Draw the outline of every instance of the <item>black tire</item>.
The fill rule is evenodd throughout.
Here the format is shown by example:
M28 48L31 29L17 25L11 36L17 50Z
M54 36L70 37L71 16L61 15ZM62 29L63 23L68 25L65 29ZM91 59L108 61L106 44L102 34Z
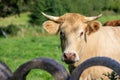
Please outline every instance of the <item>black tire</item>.
M19 67L14 73L11 79L12 80L26 80L26 77L30 70L33 69L42 69L48 72L53 76L55 80L68 80L69 76L67 72L64 67L57 62L51 59L43 58L38 58L27 62Z
M74 70L71 75L70 80L79 80L80 77L83 71L88 68L94 66L104 66L109 68L113 70L120 76L120 63L119 63L116 61L110 58L106 57L93 57L95 58L91 58L85 61L76 68Z
M12 72L11 71L5 63L1 62L0 63L0 80L9 80L12 75Z

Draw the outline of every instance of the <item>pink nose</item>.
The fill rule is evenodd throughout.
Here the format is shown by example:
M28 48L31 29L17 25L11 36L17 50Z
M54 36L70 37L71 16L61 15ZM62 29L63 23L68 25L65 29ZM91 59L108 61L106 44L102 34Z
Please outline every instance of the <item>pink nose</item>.
M76 54L74 53L64 53L63 57L63 61L64 61L68 64L70 64L75 62Z

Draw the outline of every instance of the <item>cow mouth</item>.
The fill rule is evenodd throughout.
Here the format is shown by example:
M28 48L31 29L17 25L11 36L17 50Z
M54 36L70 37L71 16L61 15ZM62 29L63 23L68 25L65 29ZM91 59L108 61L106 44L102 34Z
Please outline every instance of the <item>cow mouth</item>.
M74 64L75 62L76 61L69 60L65 60L63 61L67 64Z

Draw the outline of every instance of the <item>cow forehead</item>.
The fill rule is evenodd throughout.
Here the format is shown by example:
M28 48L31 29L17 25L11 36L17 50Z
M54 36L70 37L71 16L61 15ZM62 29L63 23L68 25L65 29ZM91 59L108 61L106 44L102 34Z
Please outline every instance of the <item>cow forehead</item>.
M85 18L86 17L79 14L73 13L67 13L61 17L64 18L64 21L62 25L61 26L61 30L64 30L66 32L74 32L78 30L79 28L83 28L84 26Z
M65 19L63 20L66 21L72 24L73 22L73 24L77 21L84 22L85 20L85 16L75 13L67 13L61 17Z

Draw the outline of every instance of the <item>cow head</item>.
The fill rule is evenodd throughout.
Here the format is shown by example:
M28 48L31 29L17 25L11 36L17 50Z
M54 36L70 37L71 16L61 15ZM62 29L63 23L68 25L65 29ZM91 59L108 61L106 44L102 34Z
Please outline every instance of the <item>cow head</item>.
M80 56L82 55L81 51L83 47L84 44L87 43L87 36L88 36L95 32L100 28L101 24L100 23L96 21L94 21L102 15L100 15L92 17L88 17L80 15L81 14L73 13L67 13L62 16L58 17L54 17L54 16L47 15L44 13L42 13L43 15L49 19L51 19L43 23L43 26L46 31L52 34L57 34L58 32L60 33L61 45L63 54L62 59L64 61L68 64L71 64L76 62L80 60Z

